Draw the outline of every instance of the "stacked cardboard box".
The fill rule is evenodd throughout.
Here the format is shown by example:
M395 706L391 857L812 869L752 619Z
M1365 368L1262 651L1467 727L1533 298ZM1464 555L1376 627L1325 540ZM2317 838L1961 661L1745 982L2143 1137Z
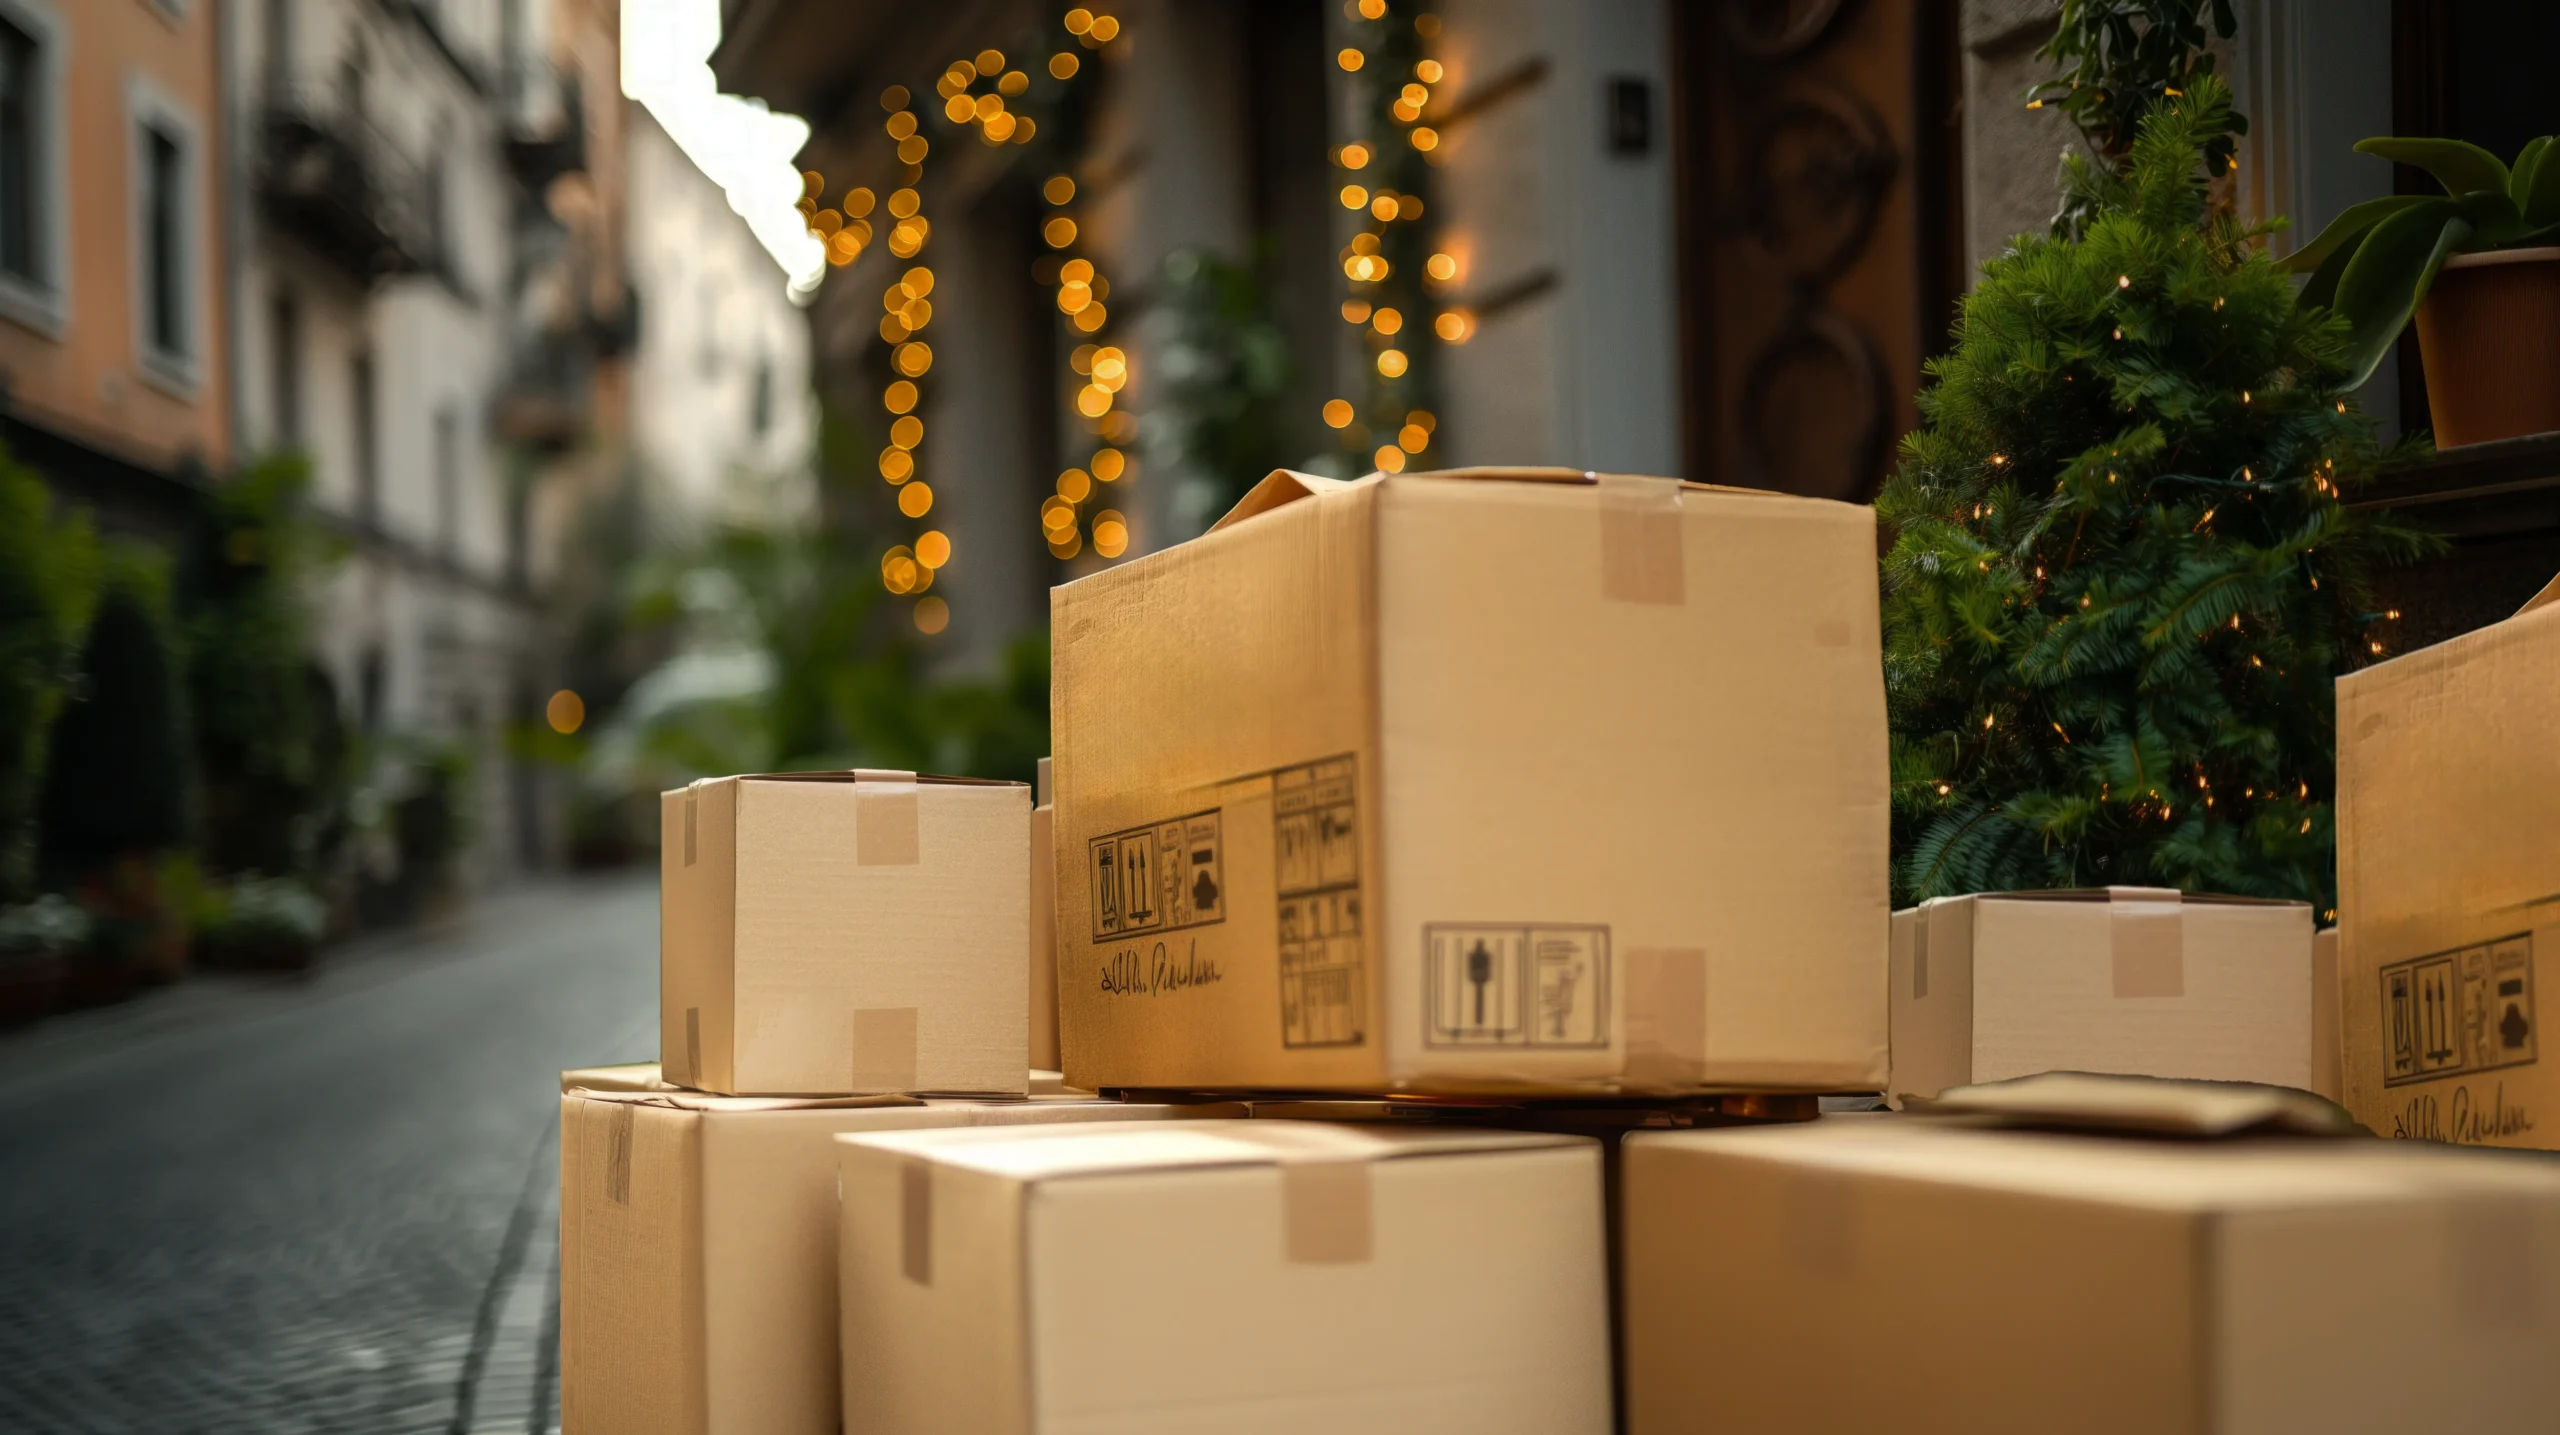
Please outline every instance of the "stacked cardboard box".
M2355 1139L2265 1138L2257 1125L2345 1118L2256 1088L2034 1076L2061 1068L2315 1088L2368 1064L2353 893L2340 950L2314 940L2307 907L2142 889L1978 895L1887 913L1885 752L1871 512L1847 505L1653 479L1512 469L1333 481L1278 472L1201 540L1071 583L1054 596L1056 792L876 771L719 779L665 797L665 1066L569 1073L563 1095L563 1421L580 1432L1246 1430L1642 1431L2386 1429L2433 1417L2516 1430L2560 1407L2545 1350L2560 1327L2560 1173ZM2368 902L2368 942L2449 933L2460 1053L2498 1052L2550 949L2492 935L2516 893L2560 890L2548 834L2506 835L2535 854L2456 920ZM2377 735L2451 719L2373 680L2370 771L2341 801L2342 831L2372 835L2419 799ZM2498 709L2560 665L2560 621L2543 622L2538 658L2480 657L2478 699L2543 748L2492 760L2474 787L2560 775L2554 734ZM1814 1115L1817 1093L1878 1091L2079 1132L1963 1129L1942 1118ZM2382 1356L2495 1366L2421 1401ZM1125 1099L1146 1091L1329 1096L1181 1106ZM2438 874L2410 888L2440 908L2461 884ZM1113 1099L1026 1096L1067 1082Z
M2560 1062L2542 1065L2538 996L2560 984L2560 824L2553 797L2560 792L2560 579L2521 612L2498 624L2345 676L2337 685L2339 926L2346 1102L2362 1121L2384 1134L2485 1145L2560 1148Z
M1849 504L1655 479L1548 469L1328 479L1276 472L1203 538L1053 591L1057 934L1064 1076L1076 1087L1262 1089L1579 1096L1733 1090L1878 1090L1885 1076L1886 754L1872 511Z

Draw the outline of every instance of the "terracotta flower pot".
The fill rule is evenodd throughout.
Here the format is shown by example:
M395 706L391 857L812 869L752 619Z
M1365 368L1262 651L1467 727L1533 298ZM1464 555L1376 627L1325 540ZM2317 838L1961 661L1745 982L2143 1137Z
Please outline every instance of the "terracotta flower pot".
M2457 255L2446 261L2417 312L2416 323L2437 447L2445 448L2560 430L2560 246Z

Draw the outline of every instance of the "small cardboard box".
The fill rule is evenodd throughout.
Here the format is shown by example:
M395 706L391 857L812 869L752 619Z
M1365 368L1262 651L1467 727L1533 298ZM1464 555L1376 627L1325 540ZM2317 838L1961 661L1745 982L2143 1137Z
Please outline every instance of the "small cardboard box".
M1612 1417L1599 1147L1583 1137L1222 1119L1079 1131L906 1133L841 1139L844 1429L874 1435L1062 1435L1066 1432L1323 1431L1331 1435L1606 1435Z
M1038 759L1034 807L1031 813L1030 1021L1030 1067L1036 1071L1058 1072L1061 1068L1058 1035L1058 996L1056 942L1056 872L1054 858L1054 815L1050 758Z
M2540 1025L2539 997L2560 989L2560 580L2518 616L2344 676L2337 681L2339 920L2346 1105L2380 1135L2560 1150L2560 1052Z
M1025 968L1030 939L1028 788L1020 784L868 771L711 778L662 795L662 1059L668 1081L727 1094L1023 1093L1029 1068Z
M1054 589L1059 990L1066 1079L1088 1087L1579 1094L1878 1089L1886 1065L1887 773L1872 510L1835 501L1549 469L1329 479L1275 472L1204 537Z
M2560 1410L2560 1171L2532 1159L2353 1138L2181 1140L1955 1129L1917 1118L1877 1114L1778 1128L1630 1135L1624 1147L1627 1405L1631 1435L1860 1435L1889 1430L2011 1435L2265 1435L2552 1430Z
M2313 1086L2314 985L2311 912L2306 904L2115 886L2104 890L2003 893L1939 899L1894 914L1892 938L1893 1099L1933 1097L1946 1088L2059 1070Z
M894 1097L731 1098L682 1091L610 1092L580 1088L561 1099L561 1410L564 1435L835 1435L839 1404L835 1288L836 1134L922 1127L1137 1121L1183 1116L1185 1108L1068 1100L979 1103Z

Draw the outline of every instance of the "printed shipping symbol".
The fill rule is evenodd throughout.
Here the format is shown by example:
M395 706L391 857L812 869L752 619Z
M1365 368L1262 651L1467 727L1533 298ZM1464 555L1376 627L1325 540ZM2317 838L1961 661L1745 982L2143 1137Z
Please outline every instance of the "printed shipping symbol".
M1478 938L1467 957L1467 979L1474 989L1474 1026L1480 1029L1486 1025L1485 1003L1487 986L1492 979L1493 956L1483 941Z

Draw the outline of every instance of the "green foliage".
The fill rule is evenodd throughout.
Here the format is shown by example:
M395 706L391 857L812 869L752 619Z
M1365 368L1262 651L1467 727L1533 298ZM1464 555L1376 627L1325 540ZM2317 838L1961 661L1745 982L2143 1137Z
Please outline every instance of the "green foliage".
M1883 572L1897 902L1977 890L2130 883L2295 898L2333 907L2333 679L2350 644L2380 641L2366 592L2370 572L2428 549L2425 536L2348 512L2339 497L2381 461L2367 423L2347 405L2344 323L2296 302L2284 273L2226 216L2209 217L2201 162L2208 137L2228 132L2228 90L2210 74L2145 118L2121 170L2091 173L2092 219L2081 242L2031 237L1988 265L1963 309L1954 351L1930 363L1922 417L1877 505L1891 541Z
M124 854L167 851L188 837L190 771L187 727L175 634L172 627L167 560L155 550L119 542L106 548L103 593L83 645L73 697L59 712L52 735L39 814L43 868L67 879Z
M2312 276L2301 293L2305 302L2332 306L2345 316L2352 330L2347 360L2350 388L2370 377L2412 318L2446 259L2456 254L2551 244L2560 238L2560 159L2548 162L2553 136L2527 141L2512 168L2476 145L2454 139L2366 139L2356 150L2426 170L2446 189L2446 197L2394 195L2351 206L2284 262L2287 269Z
M1167 325L1166 343L1156 360L1155 412L1164 415L1166 444L1152 444L1150 456L1159 467L1187 473L1182 505L1203 529L1270 471L1272 455L1286 450L1288 427L1279 410L1292 376L1285 337L1273 315L1268 287L1260 270L1193 249L1168 256L1154 309Z
M209 867L224 872L309 875L321 865L333 833L342 828L350 770L349 745L332 685L315 658L308 603L338 551L309 510L309 463L294 453L261 458L214 493L201 596L188 616L189 679L203 792L203 851Z
M2061 108L2081 132L2097 162L2073 155L2067 162L2064 201L2051 226L2056 238L2078 238L2094 213L2093 174L2114 171L2135 141L2141 121L2161 101L2190 93L2216 66L2209 44L2213 38L2229 39L2237 28L2230 0L2063 0L2054 35L2036 54L2055 63L2061 74L2029 89L2029 108ZM2225 106L2214 130L2196 133L2206 174L2216 178L2228 172L2235 160L2237 137L2247 132L2247 120Z
M35 872L35 812L49 737L68 690L97 599L101 578L101 552L86 515L56 516L46 484L0 449L0 901L32 894Z

